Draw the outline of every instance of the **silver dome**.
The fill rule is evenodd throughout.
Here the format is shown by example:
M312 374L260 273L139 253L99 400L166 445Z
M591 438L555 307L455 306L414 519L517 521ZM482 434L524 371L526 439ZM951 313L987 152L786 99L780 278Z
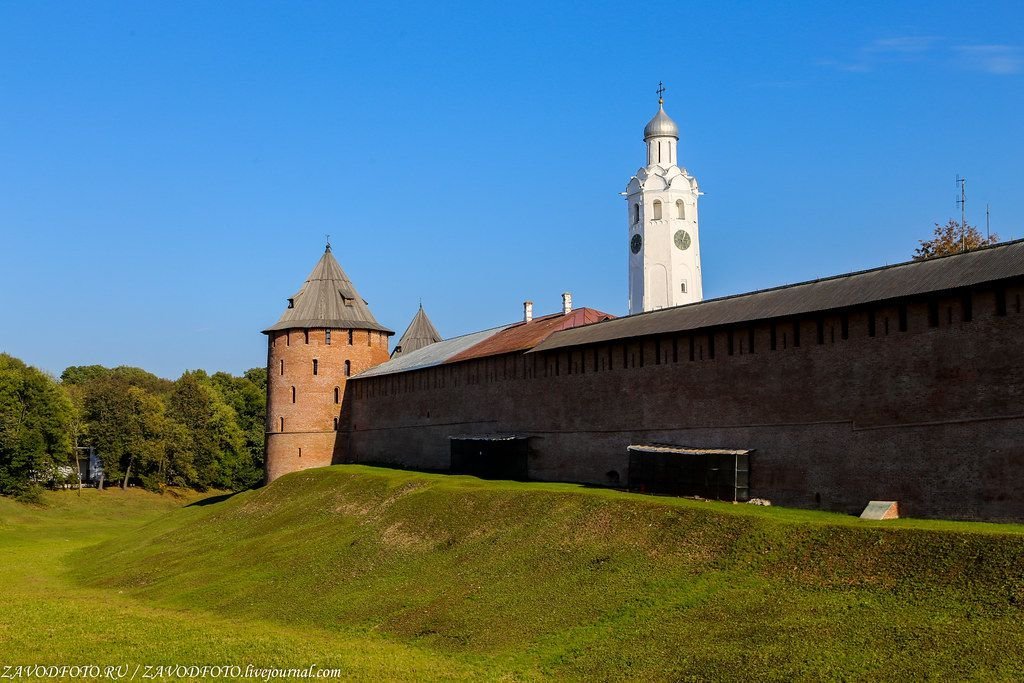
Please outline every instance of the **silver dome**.
M679 139L679 129L676 123L666 114L661 104L657 113L644 128L644 140L646 141L654 137L662 137L667 136Z

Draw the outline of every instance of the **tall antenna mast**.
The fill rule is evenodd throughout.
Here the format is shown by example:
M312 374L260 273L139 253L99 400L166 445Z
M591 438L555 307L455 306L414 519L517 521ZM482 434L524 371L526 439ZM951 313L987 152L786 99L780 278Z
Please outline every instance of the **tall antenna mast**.
M960 196L956 201L961 210L961 251L966 251L966 224L965 215L966 197L965 190L966 178L963 178L958 175L956 177L956 184L959 185L960 191Z
M990 241L990 208L988 203L986 203L986 239Z

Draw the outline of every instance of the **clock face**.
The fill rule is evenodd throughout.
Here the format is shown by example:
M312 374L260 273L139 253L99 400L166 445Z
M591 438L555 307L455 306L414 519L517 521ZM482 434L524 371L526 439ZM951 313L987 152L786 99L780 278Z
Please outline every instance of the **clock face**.
M689 248L692 242L691 237L685 230L677 230L674 235L674 243L677 248L681 250L685 250Z
M640 252L642 245L642 238L639 234L635 234L631 239L630 244L630 248L633 254L637 254Z

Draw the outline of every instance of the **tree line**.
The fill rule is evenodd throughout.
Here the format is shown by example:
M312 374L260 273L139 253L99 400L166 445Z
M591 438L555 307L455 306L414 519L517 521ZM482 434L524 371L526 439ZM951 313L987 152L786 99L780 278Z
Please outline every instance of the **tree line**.
M237 377L225 372L187 371L173 382L136 367L71 366L62 373L59 380L7 354L0 354L0 494L32 499L42 487L78 484L78 448L93 446L102 463L103 474L97 485L138 485L155 491L171 485L204 490L212 488L242 490L260 482L263 470L266 381L266 369L254 368Z

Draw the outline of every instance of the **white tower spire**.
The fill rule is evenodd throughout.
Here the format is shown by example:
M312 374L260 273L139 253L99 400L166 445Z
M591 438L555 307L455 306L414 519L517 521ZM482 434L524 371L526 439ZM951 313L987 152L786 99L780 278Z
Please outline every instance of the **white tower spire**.
M702 300L697 201L700 194L696 179L677 163L678 127L664 110L663 87L659 82L659 110L644 129L644 138L647 148L647 164L632 177L626 189L629 241L629 310L630 314L690 303Z

